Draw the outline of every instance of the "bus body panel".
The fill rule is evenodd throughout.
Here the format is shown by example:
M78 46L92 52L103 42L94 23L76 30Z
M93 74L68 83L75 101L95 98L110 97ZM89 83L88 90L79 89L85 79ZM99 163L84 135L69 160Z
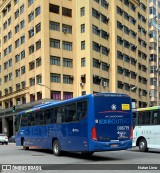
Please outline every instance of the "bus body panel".
M135 109L133 111L134 129L133 132L133 140L132 147L139 146L139 143L140 139L144 138L146 140L147 144L147 148L160 149L160 106L154 106L152 107L141 108Z
M132 146L132 141L130 138L130 133L132 126L132 117L130 116L132 111L131 102L130 98L125 96L117 95L116 94L111 96L110 94L103 96L96 96L91 100L93 101L91 107L92 108L91 113L89 119L91 126L89 130L90 133L94 126L96 127L97 137L97 141L92 140L91 137L91 133L89 134L88 139L90 139L89 142L89 150L91 151L112 150L117 150L131 148ZM126 110L122 110L122 105L126 106ZM123 109L125 109L124 106Z
M37 125L21 127L16 136L16 145L22 145L22 139L25 139L26 146L38 148L48 149L52 149L52 141L57 138L60 144L61 150L66 151L88 152L89 151L107 151L120 150L124 149L131 148L132 144L132 139L130 139L130 132L132 124L131 107L131 98L124 94L108 93L103 93L94 95L92 94L81 97L80 98L72 99L60 103L60 102L39 107L38 106L28 111L33 112L59 107L68 105L74 103L78 104L80 102L84 101L84 100L88 102L87 109L87 116L74 122L73 121L69 122L43 125ZM96 128L97 140L92 139L92 131L94 127ZM122 103L125 108L124 107L122 111ZM77 106L77 115L79 110ZM24 110L22 114L26 114ZM52 109L52 115L54 112Z
M155 148L160 149L160 125L156 125L154 126L136 126L134 129L133 138L133 142L132 146L135 147L139 138L143 138L142 137L146 139L147 143L147 147L149 148L153 148L153 149Z

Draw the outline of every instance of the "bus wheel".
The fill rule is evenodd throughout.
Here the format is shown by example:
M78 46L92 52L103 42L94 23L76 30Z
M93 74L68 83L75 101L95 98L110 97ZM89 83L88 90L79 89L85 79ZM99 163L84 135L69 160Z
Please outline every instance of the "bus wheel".
M23 149L28 150L30 148L26 146L26 143L24 139L22 141Z
M60 156L61 154L60 145L58 140L55 140L53 143L52 150L53 148L53 154L56 156Z
M142 152L144 152L148 151L147 144L146 138L145 140L144 138L140 140L139 145L139 150Z
M81 152L82 156L88 157L93 155L95 153L93 152L82 152L82 154Z

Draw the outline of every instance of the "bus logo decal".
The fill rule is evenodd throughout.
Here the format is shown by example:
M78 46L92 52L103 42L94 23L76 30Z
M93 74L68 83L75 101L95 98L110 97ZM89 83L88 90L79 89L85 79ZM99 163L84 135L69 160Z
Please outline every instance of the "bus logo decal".
M111 107L112 110L116 110L117 108L117 107L114 103Z

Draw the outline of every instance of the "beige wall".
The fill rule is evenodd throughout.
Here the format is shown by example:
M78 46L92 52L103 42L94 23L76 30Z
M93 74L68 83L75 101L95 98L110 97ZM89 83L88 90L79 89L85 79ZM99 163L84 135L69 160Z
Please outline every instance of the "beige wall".
M148 60L143 60L138 57L138 49L148 54L148 45L145 49L138 44L138 37L139 37L148 43L148 36L139 35L138 30L138 24L147 29L148 25L141 22L136 18L138 12L147 17L148 12L145 12L139 8L136 0L132 0L132 2L136 7L136 11L135 13L118 0L116 1L109 1L109 5L107 9L103 8L99 2L99 4L91 0L77 0L73 1L67 0L55 0L43 1L37 0L28 8L28 0L20 0L15 6L12 0L6 0L0 8L1 14L1 46L0 50L2 55L0 62L2 69L0 76L2 80L2 85L0 85L0 90L2 93L2 97L0 98L0 102L3 107L6 101L12 100L14 105L18 104L15 101L17 97L21 99L25 96L26 98L26 102L30 102L30 94L35 94L37 101L37 92L42 92L42 98L50 98L50 90L55 91L61 91L61 99L63 99L63 92L73 92L73 97L82 95L83 90L87 94L95 92L120 92L129 94L132 98L137 100L137 107L138 105L138 101L148 103L149 95L145 96L139 96L138 89L146 90L148 93L149 85L148 87L149 79L147 85L138 82L138 76L140 76L148 79ZM133 52L117 44L117 35L122 37L137 46L136 52ZM124 24L137 33L136 40L123 33L125 32L117 29L117 20ZM117 74L117 66L121 66L137 73L136 80L132 79L123 75ZM117 14L117 5L125 11L137 21L135 26L126 21L123 17ZM131 64L117 58L117 50L118 50L132 57L137 61L136 66L131 65ZM108 24L105 24L99 20L95 19L92 15L92 7L106 16L109 16L109 20ZM137 91L133 92L120 89L117 88L117 81L121 81L137 87ZM93 41L110 49L108 56L93 50L92 45ZM110 34L108 40L105 39L92 33L92 25L94 25ZM96 75L105 78L109 81L109 85L107 86L93 84L93 75ZM93 67L93 58L97 59L109 65L109 70L107 71L102 70L102 63L100 69ZM36 84L30 87L29 80L31 77L35 77L40 74L42 75L42 84L46 86L40 86ZM34 27L41 22L41 31L29 39L28 32L32 26ZM39 6L41 7L41 11L40 15L36 17L28 24L28 15ZM40 49L29 56L29 46L36 43L41 38L41 49ZM37 57L41 57L41 66L29 71L29 62L36 61ZM61 66L50 65L50 55L55 56L59 56L61 60ZM61 74L61 83L50 82L50 73L56 73ZM55 21L60 23L60 31L54 31L49 29L49 21ZM60 49L50 48L50 38L58 39L61 43ZM63 84L63 74L74 75L73 84ZM60 7L60 14L50 13L49 10L49 3L57 5ZM63 66L63 57L73 59L73 68L68 68ZM72 51L67 51L62 49L62 41L72 42L73 46ZM23 14L14 21L14 12L24 4L25 9ZM26 52L26 57L17 63L15 63L15 55L20 53L24 48ZM25 65L26 67L26 73L16 78L15 75L15 70ZM15 26L24 19L25 21L25 27L16 34L14 34ZM72 34L62 33L62 24L72 25ZM25 43L15 49L15 41L23 35L25 33ZM67 17L62 15L62 7L72 9L72 17ZM21 81L26 81L26 88L16 92L15 84L23 82ZM2 12L4 9L10 2L12 6L11 11L3 18ZM3 37L12 29L12 39L9 40L3 45ZM8 20L11 15L12 19L12 24L5 30L3 30L3 23ZM4 76L12 72L14 79L4 84ZM12 52L4 57L3 53L5 48L6 48L12 43ZM4 62L10 59L12 57L12 66L4 70ZM138 71L138 62L147 67L147 72ZM13 87L13 93L6 95L4 93L4 89L11 86ZM86 74L86 83L82 86L80 85L81 81L81 75ZM81 68L81 58L86 57L86 66ZM85 7L85 16L80 16L80 8ZM81 34L81 24L85 24L85 32ZM81 51L81 41L85 41L85 49ZM146 0L141 1L146 5Z

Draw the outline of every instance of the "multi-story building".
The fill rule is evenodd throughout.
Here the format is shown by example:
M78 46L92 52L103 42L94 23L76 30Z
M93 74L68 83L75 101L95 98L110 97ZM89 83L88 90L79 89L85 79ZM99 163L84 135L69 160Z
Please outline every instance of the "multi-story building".
M49 0L1 0L1 5L0 9L1 15L1 45L0 49L1 53L0 68L1 66L0 81L0 90L1 94L0 101L1 106L6 109L15 105L23 104L46 98L57 100L61 100L96 92L115 92L126 93L131 96L136 107L143 107L148 105L149 97L148 65L149 61L147 57L148 51L148 31L148 19L145 17L148 15L147 4L147 0L143 0L139 1L135 0Z
M159 78L160 72L160 51L160 41L159 37L160 31L160 1L156 0L150 0L149 3L149 31L150 43L149 47L150 51L150 106L153 106L160 105L160 76Z

